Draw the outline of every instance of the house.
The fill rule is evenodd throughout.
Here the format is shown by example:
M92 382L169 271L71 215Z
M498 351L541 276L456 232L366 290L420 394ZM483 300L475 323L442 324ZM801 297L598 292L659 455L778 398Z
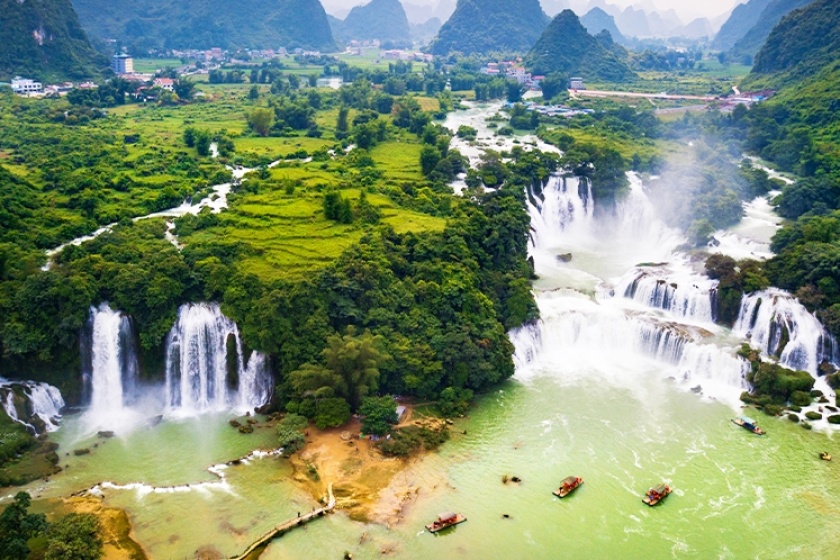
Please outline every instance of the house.
M167 78L156 78L153 82L153 86L159 88L169 91L174 91L174 80Z
M570 89L575 90L585 90L583 78L579 77L571 77L570 80Z
M26 95L34 93L43 93L43 83L17 76L12 79L11 83L11 87L14 93L21 95Z

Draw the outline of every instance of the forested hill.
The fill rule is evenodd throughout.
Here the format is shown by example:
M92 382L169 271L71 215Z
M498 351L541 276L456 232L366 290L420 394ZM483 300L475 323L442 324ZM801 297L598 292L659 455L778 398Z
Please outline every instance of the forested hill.
M517 52L526 52L533 46L548 23L548 18L542 10L538 0L459 0L455 12L443 26L429 48L433 54L442 55L454 52L469 54L510 51Z
M738 5L732 12L730 16L720 29L713 41L712 47L721 51L727 51L733 47L737 41L743 37L758 21L762 12L770 2L772 0L749 0L748 2Z
M762 12L754 26L736 42L728 54L733 60L739 60L754 57L761 48L770 33L779 21L787 14L810 3L814 0L772 0Z
M618 28L613 17L600 8L596 7L585 14L580 20L581 24L585 27L588 32L594 36L599 34L603 30L608 31L614 42L622 44L626 43L626 39Z
M396 45L410 45L411 41L409 25L405 10L399 0L374 0L362 6L355 6L343 21L336 19L331 19L331 25L334 36L339 40L346 41L354 39L359 40L370 40L377 39L384 43L390 43Z
M836 0L816 0L812 4L790 13L773 29L766 42L756 57L752 73L758 75L785 73L790 78L798 79L813 75L840 57L840 3Z
M212 0L174 0L167 2L156 0L73 0L82 25L93 39L116 39L136 54L152 48L229 48L242 47L265 48L303 48L330 52L336 49L325 11L318 0L240 0L236 2L216 2Z
M80 25L70 0L0 0L2 39L0 43L0 79L7 79L19 75L31 78L46 79L83 79L97 76L107 65L107 61L94 51Z
M554 18L528 55L525 62L528 69L537 74L545 74L558 73L566 75L579 75L585 78L617 82L631 79L634 75L620 55L621 51L611 50L587 32L576 15L570 10L565 10Z

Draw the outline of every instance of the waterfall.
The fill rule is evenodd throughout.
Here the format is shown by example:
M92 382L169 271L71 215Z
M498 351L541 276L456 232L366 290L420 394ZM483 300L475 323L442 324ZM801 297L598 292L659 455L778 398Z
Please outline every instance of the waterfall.
M816 376L820 362L827 361L836 365L840 364L840 354L836 340L830 335L815 316L809 312L789 293L779 289L773 288L743 296L738 318L733 329L734 334L749 339L751 344L766 354L778 357L781 365L794 370L804 370Z
M57 430L61 411L65 404L60 392L57 388L48 384L31 381L11 381L0 377L0 401L6 414L14 421L25 425L30 432L34 434Z
M542 189L533 187L527 191L527 206L531 219L531 252L539 279L535 284L535 294L542 320L513 330L509 334L515 348L514 360L518 378L523 379L542 374L568 381L578 375L603 377L609 382L634 390L643 385L633 376L648 376L653 372L676 381L681 387L735 404L745 384L749 363L735 355L735 348L721 340L722 331L713 324L713 305L717 283L695 272L687 259L676 251L685 241L682 235L659 219L638 176L629 174L630 187L624 197L608 208L597 208L588 181L552 176Z
M714 323L713 304L717 282L684 270L678 271L669 266L636 267L623 276L615 288L615 293L649 307L662 309L672 316L694 322Z
M91 306L87 327L82 337L82 353L84 361L83 375L89 394L89 415L110 419L119 414L137 398L137 381L138 367L135 340L131 319L122 313L112 309L106 301L95 308Z
M182 305L179 310L178 319L167 337L166 370L166 406L168 410L189 413L226 409L232 407L242 407L252 409L265 403L270 395L271 379L265 364L265 357L254 351L245 368L239 331L235 323L222 314L218 304L199 303Z
M586 235L590 226L594 209L594 202L589 181L582 181L575 177L564 177L555 174L550 177L547 183L540 191L530 188L528 192L527 205L531 220L531 242L534 247L546 248L564 234L571 235Z

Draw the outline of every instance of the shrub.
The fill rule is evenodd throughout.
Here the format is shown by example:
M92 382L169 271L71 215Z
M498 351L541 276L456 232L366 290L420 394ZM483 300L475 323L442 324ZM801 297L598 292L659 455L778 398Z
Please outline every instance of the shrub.
M822 419L822 414L819 413L814 411L809 411L805 413L805 417L810 420L818 420Z
M779 416L783 411L783 407L779 405L769 404L763 407L764 413L770 416Z
M799 406L806 406L810 404L812 400L812 396L810 393L803 391L794 391L791 393L790 402L793 404Z
M406 456L422 448L429 450L435 449L449 439L449 434L448 429L444 426L438 429L433 429L423 426L409 426L394 432L390 439L380 441L377 445L381 452L386 455L397 456Z
M799 416L797 414L793 413L789 413L787 416L788 419L793 422L798 423L800 420Z

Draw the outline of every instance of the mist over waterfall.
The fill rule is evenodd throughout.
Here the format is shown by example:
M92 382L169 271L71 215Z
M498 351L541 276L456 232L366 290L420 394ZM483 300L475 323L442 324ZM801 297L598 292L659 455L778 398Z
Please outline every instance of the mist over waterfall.
M266 403L270 395L271 379L265 364L265 357L254 351L246 365L238 329L232 320L222 314L218 304L199 303L182 305L179 310L178 319L167 337L166 348L166 407L168 411L189 414L231 408L252 409Z
M605 382L634 389L641 378L653 374L675 381L679 386L736 405L739 394L746 387L744 379L749 364L735 355L735 345L724 340L723 331L712 322L716 283L697 272L677 249L685 241L682 235L659 219L639 177L630 173L630 188L624 197L609 207L597 208L588 181L555 175L541 188L529 188L527 197L532 229L530 249L539 278L534 285L542 320L509 333L515 347L514 359L520 380L547 374L564 382L581 376L602 378Z
M836 341L816 318L789 293L779 289L773 288L744 296L733 332L738 335L749 339L751 345L766 354L778 357L781 365L791 369L807 371L813 375L817 374L820 363L826 361L836 365L840 364L840 350Z
M83 377L89 398L89 415L102 418L118 415L127 407L133 404L137 398L137 380L138 368L135 338L131 320L128 316L111 308L107 302L103 302L97 307L90 307L88 323L82 337Z

